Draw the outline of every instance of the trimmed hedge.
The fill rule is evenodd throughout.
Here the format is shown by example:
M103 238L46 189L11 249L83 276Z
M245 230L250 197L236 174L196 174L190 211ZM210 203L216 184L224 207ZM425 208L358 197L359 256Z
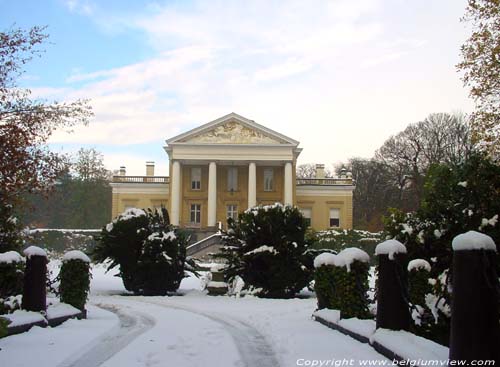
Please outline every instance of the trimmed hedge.
M318 301L318 308L328 308L340 310L341 318L349 318L356 317L362 319L372 318L369 311L369 299L367 293L369 289L368 278L369 264L367 263L355 260L350 266L350 271L345 266L323 265L316 269L315 274L315 289Z
M82 311L84 310L90 287L90 283L91 275L88 262L77 259L73 259L69 260L63 260L59 275L60 281L59 290L61 302L69 304Z
M9 260L5 259L5 261L0 261L0 298L5 299L11 296L22 294L23 290L23 284L25 264L24 259L16 252L12 251L1 254L0 255L3 259L9 257Z

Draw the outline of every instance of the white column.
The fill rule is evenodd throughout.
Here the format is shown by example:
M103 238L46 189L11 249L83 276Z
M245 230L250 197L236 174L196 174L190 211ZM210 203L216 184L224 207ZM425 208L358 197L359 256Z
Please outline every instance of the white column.
M287 205L293 205L293 176L292 167L293 167L291 162L287 162L286 164L285 162L284 175L284 204Z
M207 222L207 226L212 227L216 226L216 203L217 199L216 178L217 168L215 162L210 162L209 166L208 189L208 207Z
M181 173L180 164L178 161L174 161L172 165L171 184L172 195L171 198L172 202L171 203L171 211L170 216L171 224L177 226L179 225L180 217L180 198L181 190L180 185Z
M249 163L248 182L248 209L257 205L256 194L256 165L254 162Z

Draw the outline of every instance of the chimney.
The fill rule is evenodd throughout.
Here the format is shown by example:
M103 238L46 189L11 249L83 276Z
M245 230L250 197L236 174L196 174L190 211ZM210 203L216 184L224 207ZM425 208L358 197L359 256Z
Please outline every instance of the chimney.
M126 174L126 167L124 166L120 166L119 173L120 176L125 176Z
M316 164L316 179L324 179L325 177L325 173L324 166L325 168L324 164Z
M146 176L154 176L154 169L155 165L153 161L147 161L146 164Z

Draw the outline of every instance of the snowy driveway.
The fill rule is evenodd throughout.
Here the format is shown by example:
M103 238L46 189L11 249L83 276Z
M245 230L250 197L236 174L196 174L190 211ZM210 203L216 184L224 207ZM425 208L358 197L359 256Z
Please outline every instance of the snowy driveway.
M184 367L201 366L205 367L246 366L266 367L307 365L308 361L349 361L349 365L359 365L359 361L386 359L370 347L342 334L327 328L311 319L311 315L315 308L315 299L272 300L249 297L240 298L210 297L199 291L199 281L194 278L186 278L180 287L185 296L165 297L141 297L116 295L123 292L121 280L104 274L98 269L94 269L91 303L113 310L113 313L90 305L88 320L71 320L54 329L33 328L30 332L0 340L0 365L19 366L56 367L132 367L167 366Z

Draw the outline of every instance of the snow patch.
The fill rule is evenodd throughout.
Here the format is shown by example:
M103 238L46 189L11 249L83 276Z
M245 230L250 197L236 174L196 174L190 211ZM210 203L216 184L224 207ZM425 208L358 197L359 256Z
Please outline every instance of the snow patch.
M423 259L413 259L415 260L411 260L408 265L408 271L417 270L415 271L421 270L425 270L429 272L431 271L431 266L429 262Z
M496 246L492 238L485 234L474 231L469 231L455 237L452 242L452 247L454 251L475 250L482 250L480 249L495 251L496 253Z
M394 255L400 253L407 253L406 247L400 242L396 240L392 239L391 240L387 240L377 245L375 251L375 255L388 255L388 256L390 260L394 260Z
M86 263L90 263L90 259L86 254L81 251L77 250L73 250L66 253L65 253L62 259L63 263L64 262L72 260L78 260L82 261Z
M12 327L22 325L39 322L46 322L46 320L42 314L38 312L29 311L23 310L17 310L10 314L2 315L2 317L7 319L12 322L7 326Z
M432 341L428 340L405 331L397 331L379 328L370 339L371 343L376 342L385 347L404 359L415 360L439 360L444 362L448 360L449 349Z
M28 259L32 257L30 256L38 256L47 257L47 253L42 248L35 246L30 246L23 251L24 254Z
M18 252L14 251L9 251L4 253L0 253L0 263L7 263L5 264L24 262L25 260Z
M271 246L263 245L251 251L245 253L244 255L250 255L263 252L269 252L272 254L277 254L278 252Z
M81 312L80 310L68 304L64 303L59 303L57 304L48 306L46 314L48 319L52 319L61 317L77 315Z
M463 182L460 182L456 185L466 188L468 184L467 181L461 181Z
M325 252L315 257L314 262L314 268L318 268L324 265L330 265L335 266L336 264L336 259L337 255L331 253L327 253Z

